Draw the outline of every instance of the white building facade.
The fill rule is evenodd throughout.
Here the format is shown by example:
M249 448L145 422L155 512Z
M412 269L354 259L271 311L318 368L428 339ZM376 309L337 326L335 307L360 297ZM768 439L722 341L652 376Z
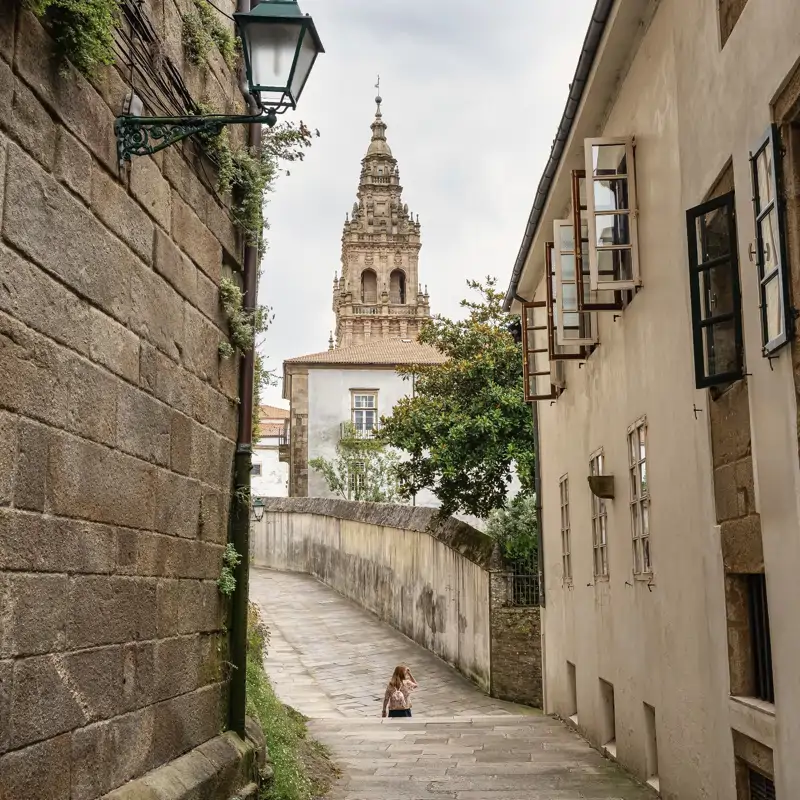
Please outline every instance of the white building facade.
M794 322L800 279L800 2L789 0L598 0L547 169L540 181L507 296L507 306L523 314L527 392L537 409L546 607L542 611L546 710L571 720L589 739L671 800L791 800L800 795L800 627L797 623L800 564L800 481L796 378L800 355Z
M281 448L286 446L289 436L289 410L263 404L259 409L259 439L253 444L251 482L251 493L254 498L269 497L288 497L289 469L288 463L280 459Z

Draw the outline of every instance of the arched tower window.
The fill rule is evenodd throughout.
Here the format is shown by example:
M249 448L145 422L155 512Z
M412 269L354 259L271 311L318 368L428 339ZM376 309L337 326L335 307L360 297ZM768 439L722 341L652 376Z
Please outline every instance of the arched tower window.
M377 274L371 269L367 269L362 272L361 279L361 302L371 304L377 303Z
M390 275L390 302L394 304L406 304L406 280L404 272L396 268Z

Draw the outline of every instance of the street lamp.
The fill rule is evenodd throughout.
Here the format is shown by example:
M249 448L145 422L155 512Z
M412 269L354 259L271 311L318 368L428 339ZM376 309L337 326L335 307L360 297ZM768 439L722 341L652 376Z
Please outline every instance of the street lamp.
M247 12L237 13L233 15L242 43L248 89L261 113L246 115L200 115L165 117L141 117L142 102L131 93L127 113L114 120L120 166L134 155L152 154L188 137L200 133L216 134L227 124L263 123L271 127L277 122L277 115L289 109L295 109L317 57L324 50L311 17L302 13L296 0L264 0Z
M263 519L264 514L265 510L265 502L263 498L259 497L255 497L253 502L252 509L252 516L254 521L259 522Z

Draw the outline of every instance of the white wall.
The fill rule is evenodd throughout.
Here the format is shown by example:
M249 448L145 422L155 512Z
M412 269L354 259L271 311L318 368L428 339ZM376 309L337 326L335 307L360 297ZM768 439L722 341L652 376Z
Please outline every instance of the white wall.
M378 417L390 415L395 404L402 398L412 394L412 383L410 379L404 380L394 369L334 368L310 368L309 369L308 460L320 457L335 459L341 423L351 420L351 389L378 390ZM333 497L321 475L309 466L308 479L308 497ZM431 492L423 491L416 496L416 505L438 507L439 503Z
M288 497L289 463L280 463L278 455L278 437L263 437L253 448L252 463L261 465L261 475L251 475L251 494L255 497Z

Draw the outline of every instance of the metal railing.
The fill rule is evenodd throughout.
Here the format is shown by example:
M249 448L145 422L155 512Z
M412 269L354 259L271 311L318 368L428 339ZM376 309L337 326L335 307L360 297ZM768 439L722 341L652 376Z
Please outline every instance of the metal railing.
M369 440L373 439L380 429L380 423L376 422L370 426L357 426L350 422L342 422L340 425L340 439L347 440L345 439Z
M353 305L353 311L354 315L359 316L376 315L380 315L380 309L375 306L361 306Z

